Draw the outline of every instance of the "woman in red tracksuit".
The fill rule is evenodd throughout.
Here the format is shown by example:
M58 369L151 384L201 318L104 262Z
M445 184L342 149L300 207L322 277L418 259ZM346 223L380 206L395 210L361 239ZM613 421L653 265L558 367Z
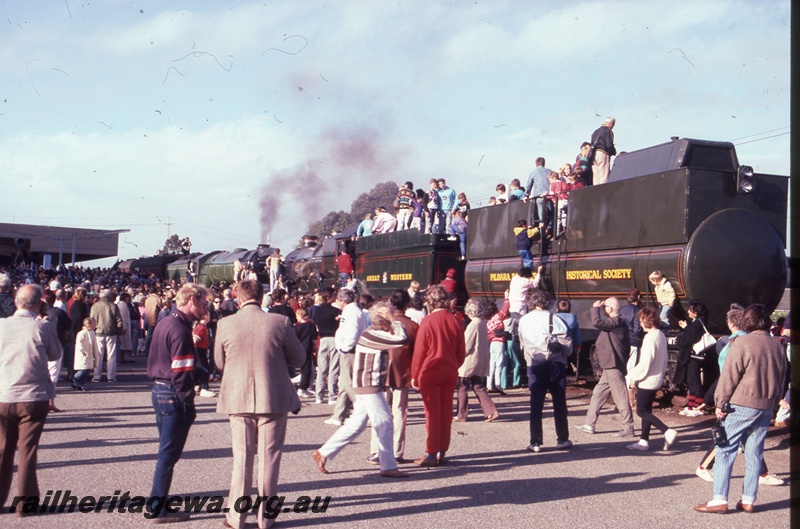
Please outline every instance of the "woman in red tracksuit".
M445 453L449 449L452 419L453 398L458 376L458 370L464 361L466 354L465 350L464 327L457 317L448 310L450 303L448 294L442 286L436 285L428 291L426 298L429 314L423 318L416 338L411 369L411 386L420 390L423 400L426 423L426 456L414 461L417 465L430 467L445 463Z

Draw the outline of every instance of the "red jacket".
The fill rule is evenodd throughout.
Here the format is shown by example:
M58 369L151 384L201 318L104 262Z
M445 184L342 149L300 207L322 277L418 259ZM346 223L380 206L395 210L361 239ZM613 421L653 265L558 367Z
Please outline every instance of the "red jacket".
M510 308L510 302L506 297L502 308L487 321L487 333L490 342L505 342L505 328L504 321L508 316ZM497 335L495 331L500 332L503 334Z
M435 311L423 318L416 337L411 369L411 376L417 382L422 378L430 377L440 381L446 381L451 378L454 384L458 376L458 370L466 357L466 349L463 326L456 316L445 309Z
M337 265L340 273L352 274L354 271L353 265L349 255L346 253L341 253L337 258Z

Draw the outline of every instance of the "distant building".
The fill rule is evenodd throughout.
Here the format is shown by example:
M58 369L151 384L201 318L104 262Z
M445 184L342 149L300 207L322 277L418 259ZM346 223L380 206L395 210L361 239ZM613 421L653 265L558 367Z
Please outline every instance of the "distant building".
M0 223L0 263L8 265L23 261L27 263L33 262L46 267L54 267L60 264L88 261L116 256L118 252L118 234L130 231L126 229L112 230L98 230L79 228Z

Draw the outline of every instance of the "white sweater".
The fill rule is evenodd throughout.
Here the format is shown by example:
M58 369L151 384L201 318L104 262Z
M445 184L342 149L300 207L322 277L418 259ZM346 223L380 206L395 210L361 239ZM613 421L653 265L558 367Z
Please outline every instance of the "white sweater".
M667 341L665 335L658 329L654 328L649 330L645 335L641 344L639 361L633 369L628 372L627 378L629 383L636 382L638 387L642 389L652 390L656 390L660 388L665 374L667 364L668 354Z

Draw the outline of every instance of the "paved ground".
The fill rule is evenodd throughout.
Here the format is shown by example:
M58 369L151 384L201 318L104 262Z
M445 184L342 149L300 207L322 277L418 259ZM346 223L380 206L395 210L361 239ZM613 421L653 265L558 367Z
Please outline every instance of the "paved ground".
M567 452L557 452L549 402L545 406L545 447L540 454L528 454L527 391L519 389L495 400L502 417L493 423L484 423L473 397L471 421L455 425L449 465L431 470L405 465L412 477L403 481L380 478L376 467L365 462L368 449L367 433L328 465L331 475L319 474L309 456L336 428L322 423L332 410L328 405L307 404L298 416L291 417L281 473L281 493L287 497L283 508L291 507L298 496L331 497L326 513L280 513L278 527L402 528L406 527L495 528L540 526L550 528L599 527L627 528L740 527L790 528L790 486L760 487L756 515L732 511L727 516L695 513L691 506L711 498L711 485L694 476L694 470L709 441L710 419L687 419L670 410L659 412L661 418L680 433L673 451L636 453L624 449L625 443L609 435L620 426L613 408L607 407L598 424L598 434L588 435L573 429L574 448ZM75 393L62 383L57 404L65 410L49 416L38 459L41 490L70 490L73 496L110 496L130 491L131 496L149 494L157 446L156 429L141 357L136 364L124 365L117 384L100 383L91 385L93 392ZM230 435L227 417L215 413L216 399L198 399L198 418L191 431L183 458L177 465L171 493L182 495L227 496L231 463ZM0 514L0 527L129 528L151 525L140 513L64 513L21 519L9 514ZM789 431L772 429L766 443L766 459L772 473L797 484L797 475L789 473ZM424 421L419 394L412 394L407 458L420 457L424 444ZM579 425L588 405L588 392L580 388L570 389L570 426ZM194 514L191 521L174 527L222 528L223 514L205 513ZM731 490L731 508L739 498L744 467L740 457L735 466ZM247 528L256 528L255 517L249 517ZM660 445L661 435L654 435L654 445Z

